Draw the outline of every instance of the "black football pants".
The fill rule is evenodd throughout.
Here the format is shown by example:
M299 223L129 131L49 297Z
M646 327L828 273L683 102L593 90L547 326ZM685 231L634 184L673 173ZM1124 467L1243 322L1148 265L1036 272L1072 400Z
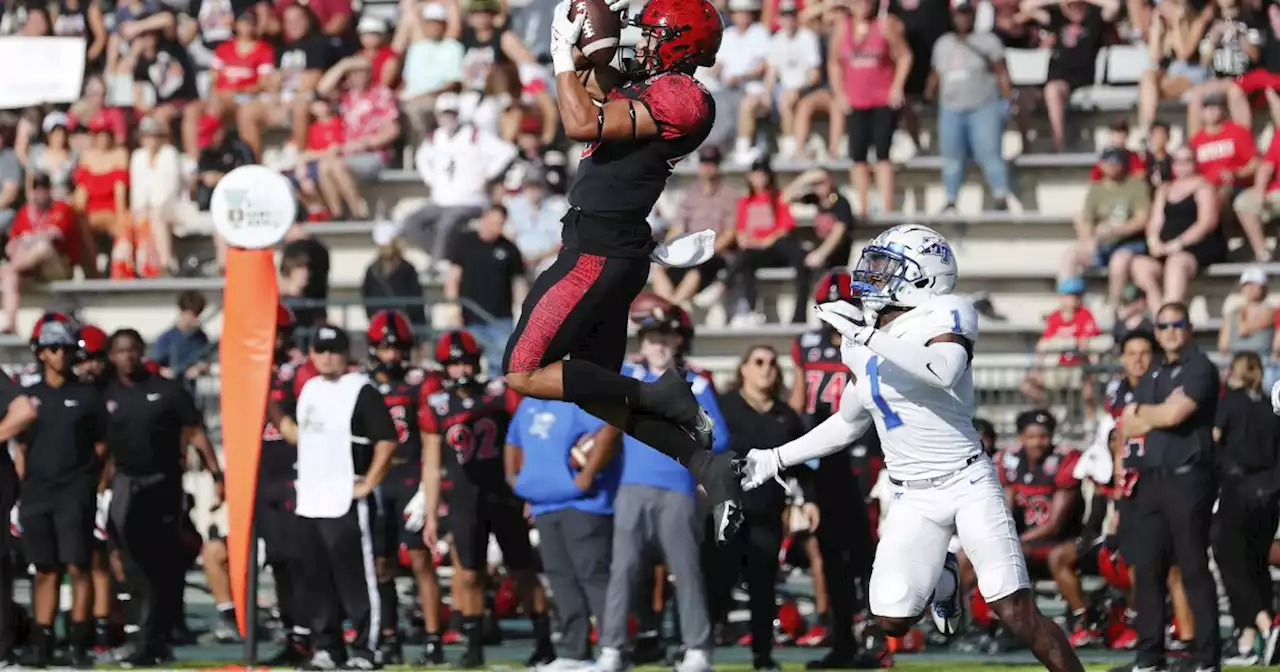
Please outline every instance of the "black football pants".
M18 480L13 465L5 458L0 467L0 512L4 512L0 523L0 663L11 655L19 625L17 618L17 607L13 600L13 583L16 575L11 556L12 547L8 525L8 515L17 500Z
M1138 634L1137 665L1163 667L1168 570L1175 562L1181 571L1184 587L1196 626L1191 658L1202 667L1217 668L1221 654L1221 644L1218 632L1219 613L1215 581L1209 569L1208 556L1213 505L1217 495L1216 478L1207 468L1186 467L1173 471L1143 470L1129 512L1133 524L1125 527L1134 534L1135 603L1138 613L1135 625Z
M112 482L113 497L109 516L114 538L121 553L127 582L132 596L130 606L133 611L129 620L140 628L132 637L135 645L149 651L163 650L167 636L183 617L181 595L185 585L185 557L182 548L184 490L179 474L154 474L142 476L117 473Z
M372 528L376 508L366 498L353 502L346 514L337 518L311 518L298 516L296 520L301 562L296 563L300 573L298 591L299 621L311 628L314 650L329 652L337 662L346 660L342 624L344 615L352 624L357 634L350 647L355 654L372 659L381 635L381 604L376 577Z
M1252 627L1259 612L1272 613L1272 587L1268 559L1271 542L1280 519L1275 503L1259 504L1246 501L1239 479L1224 480L1220 490L1218 510L1213 522L1213 548L1220 575L1229 599L1233 620L1237 627Z

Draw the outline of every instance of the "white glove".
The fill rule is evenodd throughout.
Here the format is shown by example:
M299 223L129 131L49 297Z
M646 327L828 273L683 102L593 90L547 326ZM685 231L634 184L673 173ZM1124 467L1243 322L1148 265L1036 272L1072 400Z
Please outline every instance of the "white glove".
M587 15L581 12L576 19L570 20L569 15L573 0L561 0L554 10L551 28L551 41L550 48L554 73L558 75L565 72L576 72L572 51L580 36Z
M745 491L754 489L771 480L777 480L787 490L786 485L780 480L779 475L783 468L777 449L754 449L749 451L743 460L741 467L742 471L741 487Z
M1099 484L1110 484L1113 476L1114 462L1109 448L1104 444L1095 443L1083 452L1077 462L1072 475L1076 480L1083 480L1087 478Z
M1276 415L1280 415L1280 381L1277 381L1273 386L1271 392L1271 398L1273 406L1273 411Z
M97 495L97 507L95 515L95 523L94 536L99 540L106 541L108 537L107 531L109 518L109 514L112 497L112 490L107 489Z
M710 259L714 254L714 248L716 233L709 229L699 231L680 235L666 243L658 243L650 255L651 260L665 267L689 268L701 265Z
M409 532L414 533L420 532L425 525L426 517L426 506L425 495L420 489L403 509L404 529Z
M631 0L610 0L607 4L608 8L611 12L618 13L628 10L631 4Z
M815 308L818 318L832 327L848 341L865 346L874 331L874 320L861 308L851 303L843 301L818 304Z
M10 530L10 535L15 538L21 538L23 530L20 521L19 504L15 504L11 509L9 518Z

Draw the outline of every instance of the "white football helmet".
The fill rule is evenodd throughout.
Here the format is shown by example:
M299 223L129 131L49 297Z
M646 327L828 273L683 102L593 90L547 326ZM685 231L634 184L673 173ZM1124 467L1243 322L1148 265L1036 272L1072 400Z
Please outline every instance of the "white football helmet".
M864 247L852 275L852 288L866 307L876 311L887 305L910 308L919 306L932 297L954 293L957 280L957 266L955 256L947 240L933 229L918 224L902 224L884 231Z

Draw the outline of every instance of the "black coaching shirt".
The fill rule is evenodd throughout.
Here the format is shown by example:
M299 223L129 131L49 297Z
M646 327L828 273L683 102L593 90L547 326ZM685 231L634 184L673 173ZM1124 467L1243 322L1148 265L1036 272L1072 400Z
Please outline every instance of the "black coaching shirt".
M0 373L0 419L7 415L8 409L14 400L23 394L23 389L9 376ZM14 475L14 467L10 453L7 449L0 447L0 478L10 477Z
M119 472L131 476L145 476L158 474L181 475L184 452L181 438L185 429L202 427L202 418L191 395L180 382L147 372L144 377L127 384L114 377L106 382L103 393L110 418L107 427L107 444Z
M1242 475L1270 471L1280 462L1280 418L1274 413L1270 399L1245 389L1229 388L1219 402L1215 424L1221 433L1218 462L1223 471L1232 475Z
M1162 361L1155 363L1139 382L1132 401L1139 404L1156 404L1164 402L1175 389L1182 388L1185 394L1196 402L1196 410L1180 424L1173 427L1153 430L1141 439L1142 466L1146 469L1175 469L1186 466L1201 466L1211 469L1214 458L1212 431L1217 413L1220 380L1218 370L1199 349L1192 347L1187 349L1176 362Z
M447 256L449 261L461 268L462 275L459 290L459 297L468 300L498 319L509 319L513 317L514 280L524 274L524 262L518 247L503 235L492 241L486 241L475 231L466 231L454 237L452 248ZM463 309L464 323L468 325L485 323L486 319L464 304Z
M28 512L47 510L69 496L89 495L95 491L99 461L95 452L96 445L105 441L107 416L103 396L94 386L76 381L69 381L55 388L42 379L23 390L37 410L37 419L16 439L26 447L26 469L22 495L23 509Z

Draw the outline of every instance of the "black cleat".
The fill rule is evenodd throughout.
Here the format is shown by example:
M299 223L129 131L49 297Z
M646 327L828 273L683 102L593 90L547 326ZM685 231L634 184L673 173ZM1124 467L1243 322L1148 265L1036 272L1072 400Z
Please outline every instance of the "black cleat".
M690 461L689 468L701 486L708 500L712 505L712 521L717 543L724 545L735 536L744 519L740 503L742 495L741 484L741 462L733 457L731 453L725 452L716 454L706 453L697 453Z
M308 664L312 660L313 655L308 636L297 632L288 632L283 648L277 655L265 662L266 667L300 668Z
M485 660L483 650L479 647L470 647L470 645L460 658L455 662L454 667L460 669L473 669L485 667Z
M695 440L703 450L710 450L713 442L714 423L705 410L701 408L686 379L677 369L669 369L655 381L641 385L640 411L650 413L673 423Z
M443 646L438 636L428 636L424 648L423 653L417 664L420 667L427 667L443 665L445 661Z
M526 668L535 668L541 665L546 665L552 663L556 658L556 653L553 644L549 638L537 642L534 650L526 662Z
M864 650L848 651L833 650L818 660L809 661L804 667L809 670L875 669L886 667L884 657L871 651Z
M398 636L387 636L380 644L376 659L381 666L395 665L400 665L404 663L403 649Z

